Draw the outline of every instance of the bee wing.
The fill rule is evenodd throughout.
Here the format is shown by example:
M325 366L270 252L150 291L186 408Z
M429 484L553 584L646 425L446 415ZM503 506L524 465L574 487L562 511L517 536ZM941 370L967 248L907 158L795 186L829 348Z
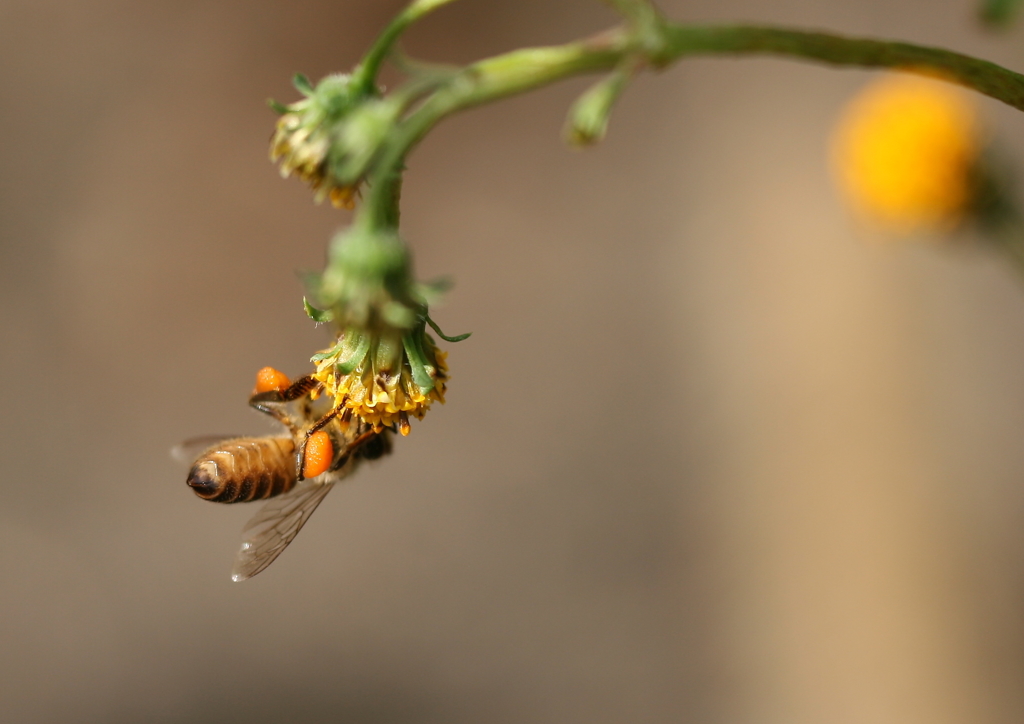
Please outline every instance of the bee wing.
M256 575L272 563L296 536L310 516L333 486L335 480L322 477L301 482L286 494L271 499L244 527L243 532L247 534L236 557L232 573L232 580L238 582Z

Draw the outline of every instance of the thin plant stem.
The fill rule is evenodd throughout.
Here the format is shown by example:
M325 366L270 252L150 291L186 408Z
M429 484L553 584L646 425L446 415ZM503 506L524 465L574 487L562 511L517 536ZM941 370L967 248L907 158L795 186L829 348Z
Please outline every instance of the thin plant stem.
M679 25L665 22L660 25L658 44L645 43L638 48L628 28L615 28L584 40L558 46L522 49L476 62L455 73L399 124L383 150L368 195L368 209L378 206L379 194L389 195L385 176L403 163L406 155L440 120L454 113L543 86L571 76L612 70L627 57L645 53L647 65L662 67L681 59L694 56L769 54L842 66L890 69L920 73L960 84L1024 111L1024 76L996 64L947 50L899 42L852 38L832 34L755 26Z
M354 73L357 87L365 93L370 94L376 91L376 79L381 66L393 50L395 44L402 34L413 24L429 13L445 5L455 2L455 0L415 0L395 17L377 38Z
M655 61L668 62L695 55L744 54L769 54L817 61L833 65L895 69L928 74L940 79L957 83L1001 101L1019 110L1024 110L1024 76L993 63L943 49L899 42L852 38L832 34L753 26L701 26L667 25L665 29L666 40L664 56Z

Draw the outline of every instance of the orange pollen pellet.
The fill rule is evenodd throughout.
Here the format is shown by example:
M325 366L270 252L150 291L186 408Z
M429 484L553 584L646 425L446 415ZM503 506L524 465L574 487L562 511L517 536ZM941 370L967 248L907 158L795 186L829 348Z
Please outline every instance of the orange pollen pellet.
M310 436L306 443L304 456L303 473L303 478L312 478L318 476L327 471L333 460L334 453L332 441L327 433L321 430Z
M280 391L290 386L290 380L285 374L271 367L264 367L258 371L256 378L256 393L261 393L271 391Z

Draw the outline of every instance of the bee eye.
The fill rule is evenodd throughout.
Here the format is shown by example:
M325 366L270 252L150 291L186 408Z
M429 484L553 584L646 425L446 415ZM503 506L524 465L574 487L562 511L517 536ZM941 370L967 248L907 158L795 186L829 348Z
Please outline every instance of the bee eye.
M262 393L270 391L280 391L290 386L290 380L285 374L271 367L264 367L258 371L256 378L256 393Z
M310 436L306 443L304 454L303 473L303 478L313 478L327 471L332 463L334 454L332 441L327 433L321 430Z

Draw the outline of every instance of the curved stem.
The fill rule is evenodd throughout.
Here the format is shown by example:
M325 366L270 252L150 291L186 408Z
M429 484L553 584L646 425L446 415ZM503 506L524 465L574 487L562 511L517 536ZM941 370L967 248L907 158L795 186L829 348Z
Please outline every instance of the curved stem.
M392 50L399 37L413 24L432 11L456 0L414 0L400 13L395 17L378 37L354 72L356 87L368 95L376 93L376 79L381 66Z
M645 54L650 65L660 67L685 57L706 55L771 54L844 66L886 68L929 74L968 87L1024 111L1024 76L995 64L947 50L906 43L853 38L824 33L755 26L709 26L660 23L657 43L645 42L639 47L627 28L611 30L583 41L545 48L522 49L474 63L455 74L424 101L422 105L401 122L383 150L367 199L370 208L388 192L386 179L391 170L399 168L410 149L438 122L453 113L584 73L611 70L629 55Z
M523 49L474 63L457 73L424 101L422 105L399 124L384 148L371 178L364 209L370 210L384 203L388 194L387 181L391 169L401 166L408 151L442 119L458 111L549 84L569 76L614 68L628 46L626 34L615 31L588 40L555 47Z
M931 74L941 79L957 83L1001 101L1019 110L1024 110L1024 76L989 62L943 49L898 42L851 38L831 34L752 26L685 26L668 24L664 29L666 41L664 55L654 60L660 64L693 55L738 54L770 54L817 61L835 65L887 68Z
M397 229L400 222L400 204L404 169L400 168L393 171L388 178L379 183L382 193L386 193L387 198L385 203L377 207L377 216L373 219L380 227Z

